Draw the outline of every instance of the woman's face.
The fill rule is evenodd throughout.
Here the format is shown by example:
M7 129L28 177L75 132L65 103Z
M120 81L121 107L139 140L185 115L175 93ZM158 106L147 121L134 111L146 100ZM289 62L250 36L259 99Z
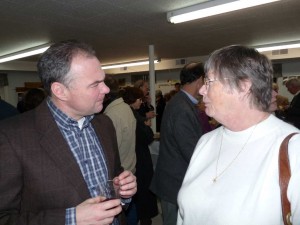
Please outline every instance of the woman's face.
M138 110L140 107L142 103L142 99L140 97L138 100L137 98L135 102L131 104L131 107L136 110Z
M203 96L203 102L205 105L205 111L208 116L212 117L221 123L227 122L227 119L234 118L233 114L240 111L239 110L242 104L241 103L241 97L242 99L241 93L234 89L230 89L228 85L223 84L219 81L217 76L213 72L209 71L206 76L204 84L199 90L199 94Z

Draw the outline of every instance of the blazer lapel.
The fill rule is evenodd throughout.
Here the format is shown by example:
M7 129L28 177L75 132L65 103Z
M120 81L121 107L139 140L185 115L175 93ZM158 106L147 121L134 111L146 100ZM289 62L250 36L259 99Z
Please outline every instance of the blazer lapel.
M41 148L45 150L56 164L57 166L77 191L80 196L84 199L90 198L90 195L87 186L83 177L80 169L67 143L63 137L47 106L45 101L43 106L39 108L40 112L37 112L37 121L39 127L42 134L40 142Z
M94 129L96 133L100 143L105 156L107 168L108 170L108 176L110 180L111 178L112 180L113 176L112 172L114 167L113 163L114 159L111 150L110 152L111 145L110 147L108 140L112 137L108 136L110 135L108 131L104 132L105 129L101 129L101 122L98 118L94 118L92 121L92 124ZM99 115L98 116L99 118ZM103 124L102 125L103 127Z
M100 142L105 155L107 168L108 168L108 175L110 179L118 175L124 170L121 166L120 158L119 155L117 142L115 130L112 121L106 116L102 114L98 115L95 115L94 119L92 120L92 124L95 131Z

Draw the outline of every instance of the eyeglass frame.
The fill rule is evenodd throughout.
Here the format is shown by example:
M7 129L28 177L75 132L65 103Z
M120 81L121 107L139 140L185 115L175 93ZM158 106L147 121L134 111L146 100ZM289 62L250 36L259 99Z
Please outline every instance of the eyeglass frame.
M206 90L208 90L210 86L210 84L216 81L218 81L218 79L217 78L213 79L209 79L208 77L204 77L204 84L206 88Z
M206 90L208 90L210 86L210 83L212 83L216 81L220 81L220 80L216 78L212 79L207 78L209 77L204 77L204 81L203 79L204 83L204 84L206 88ZM230 79L228 78L222 78L225 80Z

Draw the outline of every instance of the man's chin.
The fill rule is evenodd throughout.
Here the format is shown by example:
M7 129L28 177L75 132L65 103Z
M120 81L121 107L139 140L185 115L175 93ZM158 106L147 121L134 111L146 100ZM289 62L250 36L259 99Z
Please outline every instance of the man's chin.
M96 108L94 113L96 114L101 112L103 108L103 105L100 106Z

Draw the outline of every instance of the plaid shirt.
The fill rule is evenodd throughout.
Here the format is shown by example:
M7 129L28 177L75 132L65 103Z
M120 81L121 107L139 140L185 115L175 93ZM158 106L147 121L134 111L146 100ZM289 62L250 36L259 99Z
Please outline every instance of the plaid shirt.
M47 102L50 110L60 130L68 144L80 168L82 174L89 190L91 197L95 197L99 195L99 184L105 184L108 178L108 174L107 167L105 161L105 156L103 151L99 140L94 130L90 121L92 120L94 116L86 116L81 128L78 126L78 122L69 117L56 107L49 98ZM75 207L66 209L66 225L76 225L76 212ZM114 220L114 224L118 224L118 220Z

